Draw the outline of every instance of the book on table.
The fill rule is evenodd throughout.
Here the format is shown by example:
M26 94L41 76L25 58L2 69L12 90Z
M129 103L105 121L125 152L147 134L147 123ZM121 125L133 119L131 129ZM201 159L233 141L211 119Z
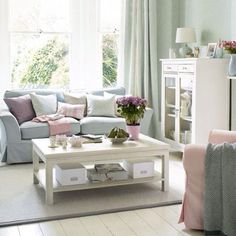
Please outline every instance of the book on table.
M95 164L93 169L88 169L88 179L92 181L109 181L124 180L128 179L128 172L118 163L111 163L107 164Z

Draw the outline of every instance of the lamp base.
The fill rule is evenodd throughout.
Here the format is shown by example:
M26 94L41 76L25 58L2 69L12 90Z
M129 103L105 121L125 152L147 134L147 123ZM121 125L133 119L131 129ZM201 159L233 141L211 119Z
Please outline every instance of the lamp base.
M179 51L180 57L186 58L187 57L193 57L194 56L191 48L187 46L189 45L185 44L184 45L181 49L180 47Z

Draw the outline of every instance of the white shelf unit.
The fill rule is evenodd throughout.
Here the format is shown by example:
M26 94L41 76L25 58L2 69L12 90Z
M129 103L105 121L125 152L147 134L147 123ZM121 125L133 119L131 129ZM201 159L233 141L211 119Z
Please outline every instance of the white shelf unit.
M111 181L97 182L93 182L88 180L87 182L83 184L69 185L61 185L56 179L55 174L55 170L53 170L53 192L57 192L70 191L80 190L96 188L100 188L116 186L124 185L137 184L149 182L160 181L164 180L163 179L158 171L155 171L155 175L151 177L139 178L135 178L130 177L129 176L127 180L117 180ZM43 168L38 172L34 174L44 188L46 188L45 173L45 169Z
M182 151L187 143L207 144L209 132L213 129L224 129L228 130L229 126L229 80L227 80L228 59L193 58L181 58L179 59L161 59L162 67L162 92L161 113L162 137L163 141L168 143L176 150ZM191 104L188 111L189 114L182 114L181 100L183 93L188 93L189 97L191 97Z

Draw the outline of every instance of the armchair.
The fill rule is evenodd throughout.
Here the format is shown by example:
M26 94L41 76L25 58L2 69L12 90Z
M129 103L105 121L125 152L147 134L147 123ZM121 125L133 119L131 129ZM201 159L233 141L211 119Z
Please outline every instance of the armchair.
M204 193L205 179L204 181L205 171L204 173L205 165L204 167L205 154L207 145L202 145L190 144L185 147L183 159L183 164L186 175L185 191L183 201L181 213L179 223L184 222L186 228L191 229L196 229L200 230L204 229L203 219L204 207L203 209L204 197ZM209 135L209 143L215 144L219 144L225 142L236 142L236 131L212 130Z

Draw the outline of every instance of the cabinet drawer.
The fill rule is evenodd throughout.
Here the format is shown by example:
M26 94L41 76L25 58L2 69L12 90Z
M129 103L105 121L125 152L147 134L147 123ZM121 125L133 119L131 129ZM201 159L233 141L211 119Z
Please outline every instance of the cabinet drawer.
M163 67L163 71L164 73L173 72L177 72L178 70L178 66L177 65L169 64L164 64Z
M195 67L194 65L179 65L178 67L178 71L181 72L187 73L192 72L193 74Z

